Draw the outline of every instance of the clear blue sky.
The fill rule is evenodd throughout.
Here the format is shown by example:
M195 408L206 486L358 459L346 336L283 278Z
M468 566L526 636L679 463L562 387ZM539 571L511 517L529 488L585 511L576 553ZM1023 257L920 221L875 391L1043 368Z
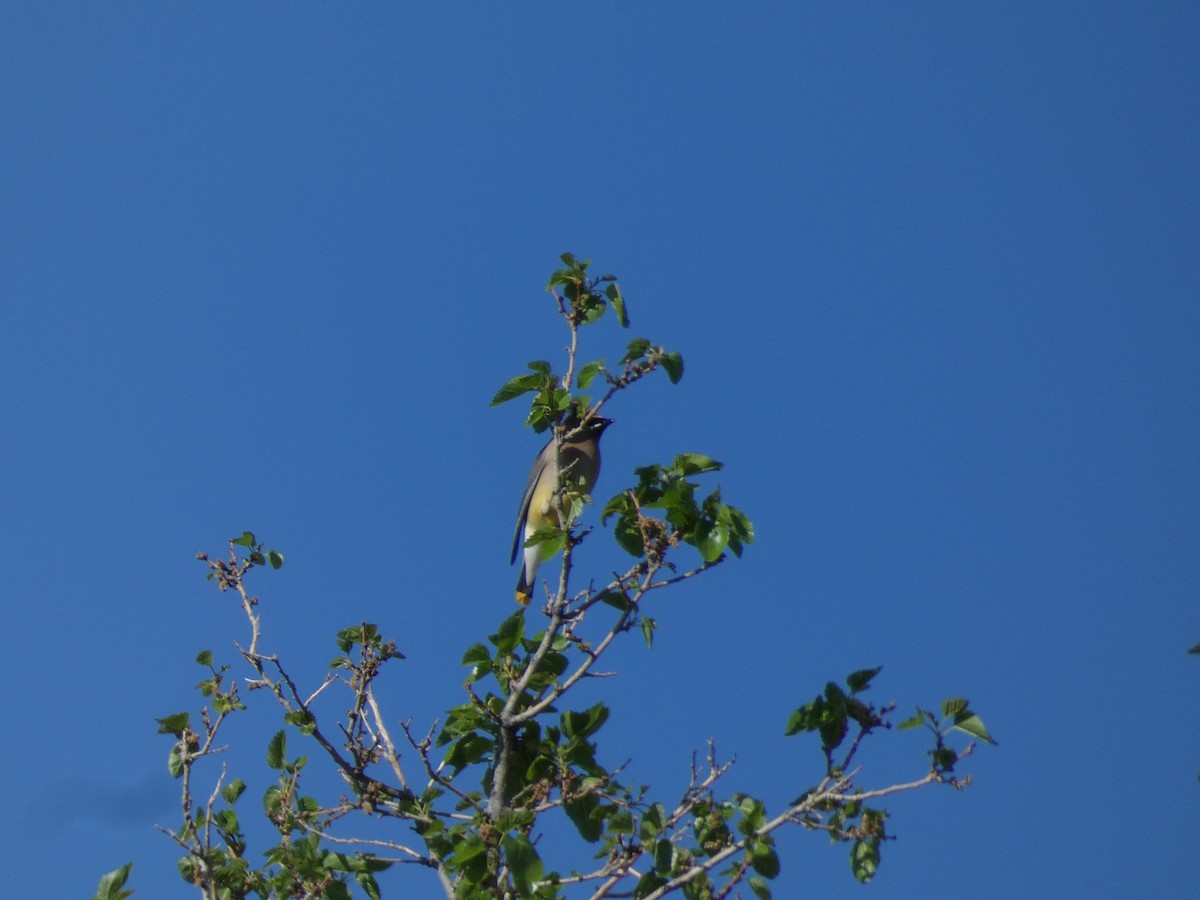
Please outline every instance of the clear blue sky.
M966 694L1002 744L976 753L969 792L935 791L896 802L879 878L867 889L852 882L844 851L811 834L785 837L778 896L905 898L927 895L1181 897L1194 893L1200 762L1198 569L1200 334L1200 14L1191 3L651 4L168 4L141 2L10 5L0 28L0 554L7 674L0 748L8 896L88 897L101 873L133 858L139 898L191 897L155 824L176 825L176 790L152 719L193 704L197 649L231 660L240 619L191 557L250 527L289 558L284 571L261 579L270 645L317 679L339 626L376 620L410 656L389 681L388 712L424 723L460 699L460 654L513 609L508 551L515 505L538 438L522 428L517 407L487 408L494 389L533 358L561 359L564 333L541 286L566 249L620 275L638 333L683 352L688 372L676 388L660 380L614 405L600 494L626 483L634 466L692 449L724 460L723 495L752 516L760 536L745 558L661 600L657 646L619 651L606 753L669 798L680 793L690 752L710 737L741 760L726 784L784 801L812 782L820 757L814 743L782 738L785 716L830 678L883 663L876 695L906 705ZM908 733L884 735L868 758L867 784L920 772L922 744ZM262 736L250 726L229 736L245 753L249 814L266 785ZM615 358L627 337L610 320L588 335L587 355ZM582 557L601 573L624 558L602 533Z

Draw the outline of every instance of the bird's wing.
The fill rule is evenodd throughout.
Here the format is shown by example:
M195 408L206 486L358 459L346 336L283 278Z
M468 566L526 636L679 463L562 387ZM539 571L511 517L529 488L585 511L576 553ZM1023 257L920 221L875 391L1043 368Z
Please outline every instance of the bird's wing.
M535 460L524 489L514 533L510 564L514 562L522 548L525 540L523 532L528 519L530 504L537 484L542 474L550 463L554 452L554 443L553 438L542 450Z

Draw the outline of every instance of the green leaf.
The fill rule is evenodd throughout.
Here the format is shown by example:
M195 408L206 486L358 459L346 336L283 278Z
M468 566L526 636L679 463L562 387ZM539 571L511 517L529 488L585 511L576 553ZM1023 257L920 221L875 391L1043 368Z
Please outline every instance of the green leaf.
M221 792L223 799L228 803L232 804L239 798L244 791L246 786L244 782L240 779L235 779L228 784L221 788Z
M748 882L750 889L759 900L771 900L772 894L764 878L760 876L752 876Z
M532 885L542 879L543 864L529 840L521 835L505 835L501 845L505 860L513 877L514 885L519 896L530 896L532 892Z
M489 641L497 648L497 652L503 654L511 653L518 645L523 635L525 621L524 610L519 610L511 615L501 623L496 633L489 636Z
M954 766L958 760L958 756L955 750L949 747L942 746L933 751L933 755L934 765L937 769L949 772L953 771Z
M750 861L755 872L769 879L775 879L780 874L780 863L775 849L764 840L754 845Z
M614 282L607 285L604 292L613 308L617 316L621 327L628 328L630 324L625 301L617 284Z
M601 702L583 712L564 711L560 718L563 734L569 738L578 738L585 739L595 733L609 718L609 709Z
M1200 654L1200 644L1196 644L1196 645L1189 649L1188 652L1190 654Z
M627 346L627 351L624 357L619 361L623 364L632 362L640 358L645 356L652 346L649 340L642 338L634 338Z
M633 830L633 820L632 815L628 810L622 809L616 809L609 818L609 829L612 834L632 834Z
M263 801L264 809L270 817L278 814L282 807L282 791L278 785L272 785L265 791Z
M460 771L468 766L480 761L493 750L494 744L492 739L476 733L471 733L458 740L447 753L445 758L447 763L454 767L456 771Z
M996 745L997 741L990 735L979 716L972 713L967 709L956 716L952 727L971 735L992 745Z
M356 881L370 900L381 900L381 894L377 883L373 876L369 873L359 873L354 876Z
M284 720L286 724L297 727L302 734L310 735L316 731L316 720L310 711L298 709L284 714Z
M651 871L642 876L637 883L635 887L634 894L634 898L642 898L647 896L667 883L667 879L655 872Z
M956 716L960 713L968 708L970 702L965 698L957 697L942 701L941 707L942 715L945 718Z
M535 529L524 542L523 547L541 546L541 559L545 561L559 552L564 548L566 539L566 532L561 528L552 524L544 524ZM579 510L575 510L572 503L572 509L568 510L568 521L573 520L582 509L582 503Z
M349 653L354 645L362 643L362 629L361 625L355 625L339 630L336 634L335 640L338 647L343 653Z
M197 655L195 659L196 663L203 666L210 667L212 666L212 654L210 650L202 650Z
M696 453L683 453L675 456L671 467L677 470L685 477L719 470L723 467L722 463L704 454Z
M564 809L568 817L576 827L583 839L589 843L594 843L599 840L603 832L603 811L599 805L599 801L595 794L587 793L577 799L564 803Z
M596 597L602 602L620 611L625 611L630 609L631 605L624 595L615 591L603 591Z
M97 890L92 900L123 900L133 894L133 890L122 890L131 871L133 863L131 862L102 876L99 882Z
M852 846L850 854L850 863L855 878L861 883L865 884L871 881L877 870L880 858L878 841L858 841Z
M919 710L915 715L899 723L896 727L900 730L908 730L919 727L926 724L927 720L924 714Z
M171 777L178 778L182 776L184 769L184 750L181 742L173 745L169 754L168 763L168 770Z
M172 734L176 737L181 737L183 733L189 726L190 716L188 712L184 711L154 720L159 724L157 734Z
M675 385L681 380L684 370L684 365L682 357L678 352L673 352L665 354L661 359L661 362L670 382Z
M286 732L280 729L269 741L266 760L269 767L277 770L283 768L285 762L286 744Z
M490 665L491 661L490 653L485 645L481 643L475 643L466 650L461 661L462 665L476 666L481 665Z
M647 647L652 649L653 641L653 633L657 626L656 620L649 617L643 617L641 621L641 628Z
M716 561L722 554L729 541L730 536L728 528L720 521L711 522L698 524L695 536L695 545L705 561L710 563Z
M267 562L270 564L271 568L277 570L283 566L284 562L284 557L282 553L276 550L270 550L267 554Z
M249 548L255 546L256 542L255 535L249 531L244 531L242 536L237 538L232 538L230 542L235 545L244 546Z
M858 670L851 674L847 679L847 684L852 694L866 690L875 676L882 670L882 666L871 669Z
M643 843L648 843L661 833L665 825L666 815L665 809L661 803L654 803L645 810L640 820L638 832Z
M666 839L661 839L655 842L653 858L655 871L665 876L670 875L672 869L673 853L673 847L670 841Z
M790 715L785 726L785 736L792 736L800 732L810 732L818 729L829 716L829 711L824 698L818 696L814 701L799 708Z
M598 373L604 370L604 365L602 360L594 360L583 365L579 370L576 381L577 387L582 390L587 388Z
M554 380L549 362L541 360L536 360L528 363L528 367L533 371L512 378L501 387L494 396L489 405L494 407L529 392L540 391Z

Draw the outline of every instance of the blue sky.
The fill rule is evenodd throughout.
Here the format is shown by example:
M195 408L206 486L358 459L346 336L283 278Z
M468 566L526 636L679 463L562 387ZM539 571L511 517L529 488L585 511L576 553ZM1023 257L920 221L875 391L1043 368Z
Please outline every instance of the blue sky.
M285 569L260 580L270 644L316 682L340 626L374 620L409 654L389 682L388 712L424 724L460 699L461 652L512 611L511 520L538 438L522 428L517 406L488 409L493 390L535 358L560 360L565 335L541 286L565 249L619 275L637 333L682 352L688 371L678 387L656 381L614 403L599 494L619 490L636 466L692 449L724 460L723 496L752 516L759 537L744 559L661 599L657 645L620 648L604 750L669 798L680 793L690 753L710 737L739 759L726 788L763 793L777 806L814 780L820 751L781 732L788 713L833 677L882 663L875 695L908 706L966 694L1002 744L975 754L969 792L933 791L896 800L880 876L866 889L851 880L845 852L810 834L785 837L778 896L1018 896L1189 896L1200 798L1196 644L1200 422L1200 120L1199 15L1191 4L351 4L56 4L8 9L0 36L0 518L8 685L3 702L6 888L14 896L88 897L101 873L133 858L138 897L192 897L174 870L175 848L152 826L176 824L176 792L152 718L192 705L199 648L231 661L242 623L191 557L248 528L288 555ZM866 784L920 773L922 743L906 733L883 735L867 756ZM230 735L254 798L269 784L259 761L271 721ZM588 333L585 355L616 358L628 336L608 320ZM602 574L624 559L602 532L581 557ZM435 886L397 879L408 897Z

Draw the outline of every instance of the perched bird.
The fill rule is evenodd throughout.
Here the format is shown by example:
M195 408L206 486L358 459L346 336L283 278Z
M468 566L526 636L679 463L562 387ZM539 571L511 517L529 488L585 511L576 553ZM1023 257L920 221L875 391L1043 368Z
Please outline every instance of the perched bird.
M559 471L565 471L570 479L584 491L590 493L597 479L600 468L599 439L612 420L594 416L582 423L573 407L564 420L565 438L560 450L557 454L555 440L551 439L536 457L523 493L514 534L511 562L515 562L524 543L541 525L560 525L553 495L559 483ZM515 594L516 601L525 606L531 600L535 574L542 560L543 545L525 547Z

